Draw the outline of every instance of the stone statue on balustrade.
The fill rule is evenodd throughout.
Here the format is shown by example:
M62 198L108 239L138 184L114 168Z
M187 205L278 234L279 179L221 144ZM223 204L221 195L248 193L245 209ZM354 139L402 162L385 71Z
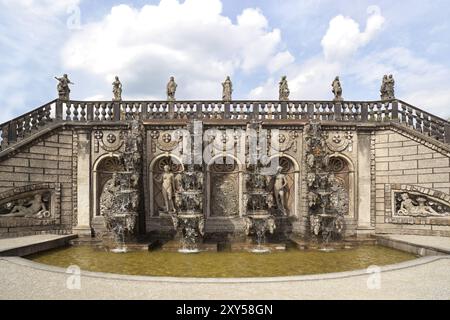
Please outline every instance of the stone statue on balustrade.
M332 91L335 97L334 96L334 101L339 102L339 101L343 101L342 94L342 89L340 81L339 76L336 76L336 77L332 83Z
M289 99L290 91L288 85L287 78L288 77L284 76L281 79L280 83L279 81L279 100L282 101L288 101Z
M33 198L25 202L26 203L17 204L12 208L9 214L1 215L4 217L17 217L36 218L40 219L45 218L50 218L50 212L48 211L42 198L42 194L35 194Z
M113 87L113 92L114 98L113 96L113 101L122 101L122 84L120 81L118 76L116 76L115 79L116 80L112 83Z
M61 78L57 77L54 78L57 80L58 80L57 91L58 91L58 95L60 100L69 100L70 98L70 89L69 84L74 84L69 79L67 74L64 74Z
M232 94L233 90L232 87L232 83L229 76L227 76L226 80L222 83L223 91L222 98L224 102L230 102L232 99Z
M175 101L175 95L177 87L177 85L175 81L173 76L171 76L169 81L167 85L167 99L170 103L171 102Z
M278 210L283 214L286 214L285 196L286 194L287 185L287 181L286 177L282 172L283 167L278 167L277 172L275 176L274 189L274 195L275 197Z
M390 75L384 75L382 83L380 90L382 100L388 100L395 99L395 81L392 74Z

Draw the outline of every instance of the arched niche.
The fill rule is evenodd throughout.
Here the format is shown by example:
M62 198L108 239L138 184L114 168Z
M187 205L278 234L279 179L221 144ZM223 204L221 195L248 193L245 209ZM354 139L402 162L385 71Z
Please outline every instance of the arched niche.
M100 201L103 190L105 186L112 178L113 173L123 171L124 169L123 165L120 160L118 156L108 154L98 159L94 166L93 175L93 187L94 201L93 212L94 218L102 216L100 208Z
M282 168L281 172L285 177L287 181L287 185L285 189L284 196L284 201L286 206L286 210L284 214L288 216L298 216L298 189L300 176L299 171L299 165L295 159L287 155L281 154L271 157L271 160L278 159L278 165ZM275 214L280 216L281 212L276 209L279 209L275 207ZM271 191L274 192L273 184L272 182L271 187ZM276 199L276 195L274 193L274 199Z
M161 155L161 156L154 158L150 164L149 173L150 199L150 216L158 216L160 211L164 208L164 201L162 193L162 175L164 171L164 166L169 165L171 172L175 174L183 171L184 167L180 159L172 155Z
M225 156L217 156L211 160L207 167L207 179L206 183L207 189L207 217L218 218L223 218L242 217L242 167L238 160L233 155L227 155Z
M333 154L329 160L329 166L335 177L338 185L337 184L336 188L342 188L346 191L348 199L348 213L345 215L350 218L355 218L355 176L354 167L352 161L343 155L339 154ZM346 201L343 198L342 201Z

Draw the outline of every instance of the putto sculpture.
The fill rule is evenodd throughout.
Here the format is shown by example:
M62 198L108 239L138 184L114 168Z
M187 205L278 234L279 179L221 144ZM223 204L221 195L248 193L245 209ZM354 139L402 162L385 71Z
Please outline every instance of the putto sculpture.
M61 77L55 77L55 79L59 81L58 82L57 88L58 94L60 100L69 100L70 98L70 89L69 84L74 84L69 79L67 74L65 74Z
M288 86L287 77L285 76L283 76L280 81L279 84L279 100L282 101L288 101L289 99L290 91Z
M227 76L226 80L222 83L223 90L222 97L223 101L226 102L230 102L232 99L232 94L233 90L232 87L232 83L230 79L230 76Z
M113 87L113 101L122 101L122 84L120 81L118 76L116 76L115 79L116 80L112 83Z
M171 76L169 81L167 85L167 99L170 103L170 101L175 101L175 95L177 87L177 85L175 81L173 76Z
M332 91L334 95L334 101L343 101L342 93L342 89L340 81L339 76L336 76L336 77L332 83Z
M384 100L388 100L395 99L395 82L392 74L390 75L384 75L382 82L381 88L380 89L381 99Z

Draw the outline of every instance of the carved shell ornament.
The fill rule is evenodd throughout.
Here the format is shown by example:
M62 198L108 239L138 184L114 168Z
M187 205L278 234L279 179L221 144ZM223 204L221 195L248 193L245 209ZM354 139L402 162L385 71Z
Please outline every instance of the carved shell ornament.
M338 132L330 133L327 138L326 141L327 146L331 151L336 152L342 152L346 150L351 151L352 151L353 141L353 133L349 131L347 132Z
M276 140L278 143L274 145L274 144L271 145L272 149L279 152L284 152L290 150L292 147L292 151L295 152L297 151L297 142L298 132L293 130L289 132L280 132L278 135L278 140Z
M94 132L95 146L95 151L98 152L99 150L99 146L104 150L108 152L113 152L119 150L122 146L123 144L122 135L123 134L119 133L119 138L118 140L117 133L113 132L105 133L99 130L98 130ZM106 135L106 140L105 138Z
M158 132L152 132L151 135L152 139L154 139L158 148L163 151L171 151L175 149L178 145L182 138L180 134L176 132L168 131Z

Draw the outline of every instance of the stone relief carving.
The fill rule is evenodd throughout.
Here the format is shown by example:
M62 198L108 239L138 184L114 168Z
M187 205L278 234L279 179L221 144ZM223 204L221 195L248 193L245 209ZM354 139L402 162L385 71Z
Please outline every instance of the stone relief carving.
M12 218L53 219L59 217L60 211L60 201L59 203L61 188L60 184L50 183L44 183L42 184L37 184L20 187L9 190L0 194L0 218Z
M334 152L342 152L347 151L351 152L353 149L353 136L354 136L353 132L349 131L345 132L332 132L327 134L326 144L329 149Z
M113 152L117 151L123 147L124 141L124 135L123 131L118 132L104 131L100 130L96 130L93 135L94 137L94 152L97 153L99 152L100 148L108 152Z
M150 136L155 144L156 147L162 151L166 151L167 152L172 151L179 146L182 140L182 135L177 131L171 132L173 131L152 131L150 135Z
M239 188L238 182L239 178L236 164L233 160L233 164L214 164L210 166L210 170L211 196L211 203L210 208L211 216L236 216L239 212L239 196L238 192Z
M11 207L10 212L7 214L0 215L3 217L17 217L34 218L39 219L50 218L51 215L48 209L49 197L48 193L44 194L38 193L31 197L24 199L19 199L13 202L9 203L5 206L6 208Z
M445 205L424 195L404 192L403 193L397 192L393 194L395 194L396 211L396 215L401 216L424 217L444 217L450 215L450 205Z
M283 152L285 152L292 149L293 152L297 152L297 138L299 137L299 133L295 130L292 130L288 132L280 132L278 136L278 145L275 145L271 144L272 149L276 151Z

